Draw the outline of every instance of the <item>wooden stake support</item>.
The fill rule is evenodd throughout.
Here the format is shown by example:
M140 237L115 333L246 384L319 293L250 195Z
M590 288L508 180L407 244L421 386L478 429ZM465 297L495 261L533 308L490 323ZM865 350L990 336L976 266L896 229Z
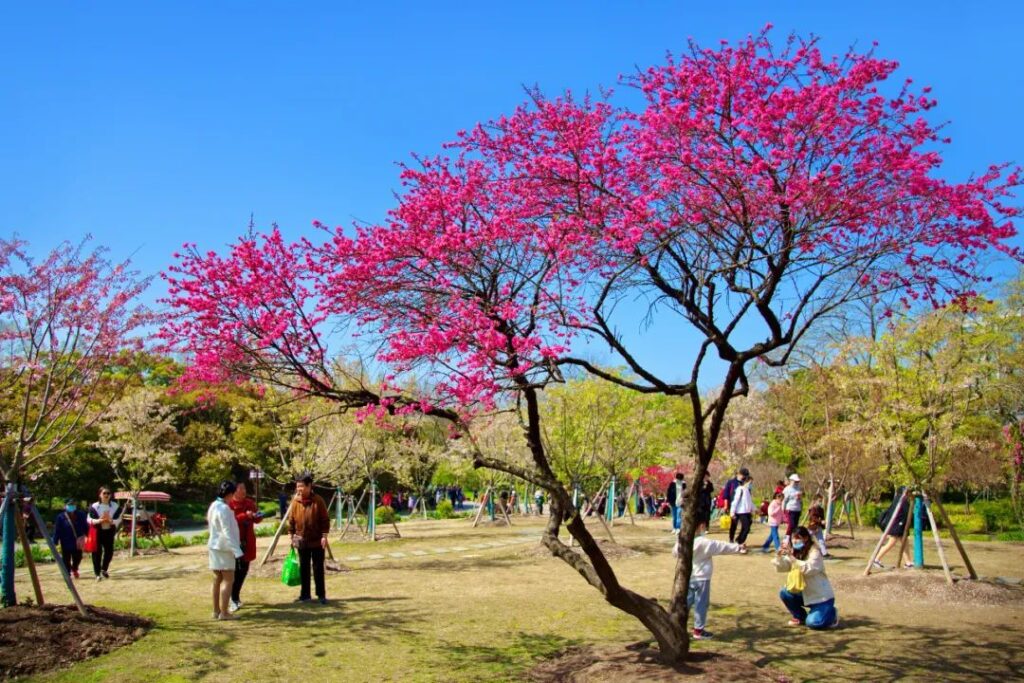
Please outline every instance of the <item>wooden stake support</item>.
M893 509L894 511L889 520L867 563L867 565L863 573L864 577L870 575L873 564L877 556L886 537L892 529L894 525L900 509L907 496L907 491L904 489L897 504Z
M978 576L960 540L956 530L945 511L937 495L933 501L945 526L949 529L950 534L959 553L963 561L971 579L977 580Z
M349 529L355 521L358 510L368 492L365 488L357 503L349 507L350 515L344 527L341 531L339 538L339 540L344 539ZM357 524L355 528L359 529L364 538L366 537L365 533L363 530L362 526ZM351 504L353 497L349 496L348 500Z
M43 536L59 570L72 597L79 612L83 615L88 614L87 609L78 592L63 559L59 554L49 535L44 532ZM40 530L45 530L45 524L38 509L33 501L31 505L31 511L33 519Z
M282 518L277 530L270 545L263 556L258 566L260 567L264 566L273 553L284 529L290 518L292 507L294 504L294 497L288 507L286 514Z
M923 494L923 502L932 530L940 561L942 565L947 582L951 585L954 583L954 580L944 553L936 522L931 510L929 499L927 494Z
M31 547L27 535L24 520L21 514L15 514L15 521L18 536L21 542L27 568L29 572L37 604L42 607L45 603L35 563L31 551Z
M908 501L909 507L906 521L901 539L900 547L896 566L897 570L902 570L904 567L904 555L911 525L911 515L913 515L913 510L914 506L912 501ZM912 497L916 499L916 494ZM916 516L914 520L916 524Z

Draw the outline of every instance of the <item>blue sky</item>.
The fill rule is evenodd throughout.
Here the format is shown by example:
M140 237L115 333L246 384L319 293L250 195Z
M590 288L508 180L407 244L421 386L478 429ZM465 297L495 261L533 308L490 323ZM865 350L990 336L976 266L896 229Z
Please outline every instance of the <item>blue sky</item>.
M288 236L308 235L313 218L333 225L381 219L398 183L395 163L413 152L432 153L458 130L508 111L523 99L522 86L536 84L546 91L594 89L684 46L689 35L706 44L740 38L771 21L778 39L791 31L819 34L829 53L879 40L879 54L902 62L901 74L934 87L939 119L951 119L947 171L955 179L1000 160L1024 163L1024 79L1019 48L1024 30L1024 6L1016 2L890 2L772 2L262 3L10 3L4 10L0 35L0 235L28 238L35 253L87 233L149 274L160 271L182 241L220 249L244 229L252 213L261 228L276 220ZM651 341L651 362L668 370L675 361Z

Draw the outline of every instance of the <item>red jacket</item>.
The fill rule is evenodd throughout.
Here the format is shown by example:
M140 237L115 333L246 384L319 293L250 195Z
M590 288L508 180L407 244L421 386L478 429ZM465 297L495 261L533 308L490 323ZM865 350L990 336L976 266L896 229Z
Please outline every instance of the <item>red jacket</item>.
M246 498L239 502L232 496L226 501L234 514L239 528L241 544L244 552L242 559L251 563L256 557L256 538L254 528L256 520L247 513L257 513L256 503L251 499Z

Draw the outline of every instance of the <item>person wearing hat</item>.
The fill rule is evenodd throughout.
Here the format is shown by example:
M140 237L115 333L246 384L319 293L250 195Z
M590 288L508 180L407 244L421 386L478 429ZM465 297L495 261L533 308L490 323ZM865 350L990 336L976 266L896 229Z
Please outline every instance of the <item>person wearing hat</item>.
M794 532L799 525L803 504L803 492L800 485L800 478L798 474L794 473L788 476L790 483L783 491L783 507L785 511L787 519L787 539L791 537Z
M54 521L52 540L55 545L59 545L61 557L66 567L74 578L79 578L79 568L83 555L83 548L89 525L84 511L79 509L76 501L72 497L64 500L64 510L58 513Z

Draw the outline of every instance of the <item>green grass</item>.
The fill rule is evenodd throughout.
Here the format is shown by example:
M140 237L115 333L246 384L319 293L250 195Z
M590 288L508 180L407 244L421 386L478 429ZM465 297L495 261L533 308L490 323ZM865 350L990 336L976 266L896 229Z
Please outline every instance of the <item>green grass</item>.
M523 681L537 660L578 644L623 646L650 637L637 621L611 607L566 564L532 551L532 544L476 549L483 542L540 535L540 521L516 521L515 527L472 527L468 521L407 521L401 525L402 539L379 543L332 541L333 553L350 571L328 574L329 606L294 604L295 591L255 569L243 592L245 604L237 623L214 622L210 617L210 581L204 548L190 547L131 560L115 559L111 581L80 583L85 601L147 616L157 621L154 630L132 646L33 680L51 682L134 680L159 681L288 680L297 674L311 681ZM963 633L964 611L902 597L875 602L838 595L845 626L840 632L811 633L784 628L785 614L776 598L780 579L759 554L716 559L709 627L719 636L694 648L733 653L773 667L797 681L826 680L1006 680L1024 631L1024 608L1017 604L995 610L971 610L971 633ZM644 595L666 600L674 564L663 522L615 526L616 538L641 554L611 562L623 583ZM989 543L969 545L979 573L992 576L1020 576L1019 547ZM863 529L856 542L845 541L833 551L841 560L828 566L831 577L858 575L877 536ZM50 600L67 600L52 568L43 568L44 588ZM32 595L23 575L19 574L19 592ZM764 529L756 524L752 539L760 542ZM934 565L934 549L926 549L926 563ZM384 559L365 560L373 552ZM433 553L440 545L450 552Z

